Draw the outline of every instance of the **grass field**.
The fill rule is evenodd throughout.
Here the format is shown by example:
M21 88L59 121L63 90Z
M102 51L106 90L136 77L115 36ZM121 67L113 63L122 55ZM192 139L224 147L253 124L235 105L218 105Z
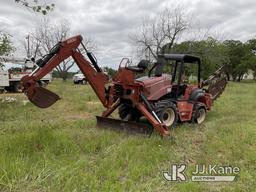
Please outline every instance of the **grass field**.
M89 86L74 85L70 82L64 83L60 81L55 81L48 87L63 98L50 108L42 110L27 102L22 94L16 94L10 95L6 94L0 95L0 185L0 191L197 191L255 191L256 185L256 83L229 83L224 94L218 99L203 125L197 126L190 124L184 124L177 127L173 132L176 139L162 140L158 135L154 135L150 138L139 136L132 136L107 130L97 129L95 115L101 114L103 108ZM172 163L186 163L188 167L188 176L190 176L196 164L212 164L238 166L241 170L235 182L221 182L217 183L209 182L195 182L175 183L165 181L162 176L162 171L168 170ZM10 96L17 100L9 102L1 102Z

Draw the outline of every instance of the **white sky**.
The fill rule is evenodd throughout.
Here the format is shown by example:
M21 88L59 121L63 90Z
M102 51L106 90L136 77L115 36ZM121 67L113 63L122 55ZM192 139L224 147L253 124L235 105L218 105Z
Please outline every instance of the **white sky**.
M64 20L70 24L73 35L79 34L94 39L97 45L97 50L95 54L101 66L117 67L122 57L135 58L134 50L129 41L129 35L139 27L143 18L151 16L158 13L162 9L166 7L177 6L177 1L185 9L184 11L191 14L191 20L196 22L202 29L210 29L220 34L226 39L237 39L243 41L255 37L256 33L256 22L253 21L256 17L256 0L185 0L181 1L165 0L113 0L109 1L93 0L73 0L48 0L46 1L55 3L55 10L46 16L53 22L60 22ZM25 37L27 35L33 31L44 16L33 12L18 4L13 0L0 0L0 29L12 35L12 40L17 48L17 54L20 58L25 54L21 44Z

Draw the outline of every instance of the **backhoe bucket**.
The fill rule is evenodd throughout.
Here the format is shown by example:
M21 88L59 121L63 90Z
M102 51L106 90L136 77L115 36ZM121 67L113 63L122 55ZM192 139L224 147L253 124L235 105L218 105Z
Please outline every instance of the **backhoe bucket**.
M56 101L60 99L60 97L54 93L42 87L34 87L32 93L32 94L27 93L28 98L32 103L38 107L43 108L47 108L54 104Z
M131 134L138 134L149 135L152 133L153 129L153 128L147 125L142 123L138 123L129 121L125 121L116 119L108 118L97 116L96 115L97 121L97 126L101 128L108 128L112 130L125 132Z

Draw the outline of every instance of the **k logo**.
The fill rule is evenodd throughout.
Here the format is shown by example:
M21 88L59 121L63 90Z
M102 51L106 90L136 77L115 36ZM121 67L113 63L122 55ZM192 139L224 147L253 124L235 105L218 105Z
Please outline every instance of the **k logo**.
M186 168L186 165L184 164L176 165L178 164L174 164L171 166L171 170L168 172L169 171L164 171L163 173L163 177L168 181L177 181L181 182L182 181L186 181L186 176L185 172Z

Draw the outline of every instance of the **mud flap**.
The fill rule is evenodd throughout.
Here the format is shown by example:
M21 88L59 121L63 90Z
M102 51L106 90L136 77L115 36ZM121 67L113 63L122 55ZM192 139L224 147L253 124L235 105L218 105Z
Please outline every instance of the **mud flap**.
M54 93L42 87L34 87L31 95L31 92L27 94L28 98L30 101L31 102L38 107L43 108L47 108L54 104L56 101L60 99L60 97Z
M150 126L142 123L138 123L129 121L125 121L117 119L108 118L97 116L96 115L97 121L97 126L101 128L108 128L112 130L126 132L130 134L138 134L147 135L151 135L153 131L153 128Z

